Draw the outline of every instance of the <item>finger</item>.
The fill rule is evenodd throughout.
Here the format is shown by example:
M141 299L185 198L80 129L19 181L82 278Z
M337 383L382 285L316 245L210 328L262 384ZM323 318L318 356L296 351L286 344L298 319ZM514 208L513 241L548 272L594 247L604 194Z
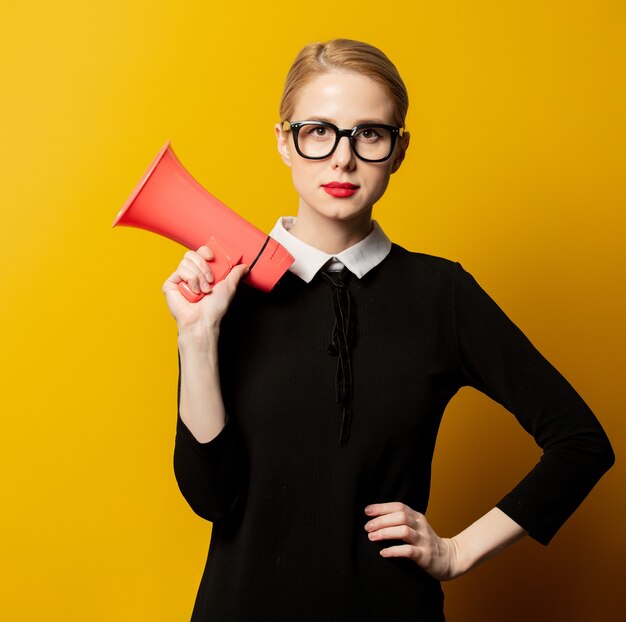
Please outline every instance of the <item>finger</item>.
M205 260L208 261L213 259L214 257L214 253L210 246L206 245L203 245L197 249L197 253Z
M408 525L414 528L416 527L417 521L414 513L411 514L404 511L399 512L393 512L389 514L384 514L372 519L365 526L366 531L372 531L384 527L398 525Z
M163 292L169 291L177 289L177 284L183 280L178 273L178 271L176 271L170 275L163 284L162 288Z
M236 288L241 279L249 272L249 267L245 264L238 264L232 268L226 277L225 280L233 289Z
M413 559L416 555L416 547L407 544L403 545L399 545L382 549L380 551L380 555L384 557L405 557Z
M214 280L214 276L210 266L204 258L199 253L192 251L187 251L180 265L187 264L191 267L197 267L201 277L205 279L207 283L212 283Z
M209 262L214 259L214 254L212 250L209 246L205 245L198 249L197 254L202 262L198 264L203 275L204 287L201 280L201 286L203 291L207 292L211 290L212 284L214 284L215 278L213 271Z
M215 283L215 277L211 266L203 257L196 252L192 251L188 251L185 255L179 267L185 267L198 274L198 286L202 288L205 292L210 290Z
M191 290L195 293L200 293L201 289L201 284L204 280L205 286L207 283L196 265L187 261L182 262L177 271L178 275L186 282Z
M416 544L419 537L419 535L414 529L407 525L399 525L397 526L384 528L369 533L368 538L373 541L391 539L403 540L411 544Z
M238 277L240 278L247 274L249 271L249 266L246 264L238 264L234 269L236 268L238 273Z
M387 503L373 504L366 506L365 511L366 514L373 516L406 510L412 510L407 506L400 502L391 502Z

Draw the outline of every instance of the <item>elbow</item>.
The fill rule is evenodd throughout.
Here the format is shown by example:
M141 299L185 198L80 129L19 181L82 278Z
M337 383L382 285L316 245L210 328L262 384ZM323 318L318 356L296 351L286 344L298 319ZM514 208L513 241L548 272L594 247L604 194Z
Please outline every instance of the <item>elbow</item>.
M213 521L213 514L211 511L211 505L207 501L208 496L204 486L200 487L197 481L195 482L188 477L187 471L178 465L176 460L174 460L174 472L179 491L184 499L195 514L208 521Z
M597 445L593 453L593 458L590 458L588 464L588 475L591 486L595 486L599 481L611 468L614 465L616 456L608 438L605 437L605 440Z
M598 426L591 430L570 436L558 443L544 449L544 457L550 455L558 461L561 465L572 473L576 473L578 481L587 481L592 485L596 482L614 465L616 457L612 446L606 434L602 428Z
M594 441L589 455L593 456L592 462L598 471L600 477L614 465L616 457L612 446L603 428L599 428L594 436Z
M615 463L616 456L609 440L605 436L605 442L600 452L601 456L599 460L601 468L602 468L604 473L610 469Z
M243 495L244 480L239 460L232 464L220 464L211 466L194 452L180 451L178 444L173 457L173 470L178 487L184 499L195 514L208 521L213 522L223 521L232 510Z
M215 504L215 505L198 502L196 500L185 498L189 506L196 515L207 521L214 523L224 520L228 513L228 509Z
M586 466L591 477L597 481L614 465L616 457L612 446L607 436L603 430L600 430L598 434L594 435L593 441L587 445L584 452L579 455L580 464Z
M195 499L187 496L182 492L184 498L188 505L195 514L205 520L210 522L214 522L220 519L220 513L211 511L211 508Z
M234 507L240 497L239 491L224 491L216 490L209 486L199 488L197 482L193 482L190 486L186 478L175 471L178 487L184 499L195 514L207 521L214 523L224 520Z
M230 513L241 498L245 497L244 491L247 479L247 458L239 438L234 432L232 426L225 426L217 437L208 443L201 444L188 434L180 421L174 448L173 467L178 487L184 498L195 514L208 521L215 522L223 521Z

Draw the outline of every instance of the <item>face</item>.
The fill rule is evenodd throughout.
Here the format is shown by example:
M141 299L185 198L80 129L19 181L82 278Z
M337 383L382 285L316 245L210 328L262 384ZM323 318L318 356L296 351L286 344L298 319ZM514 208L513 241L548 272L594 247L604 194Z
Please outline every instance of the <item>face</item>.
M388 184L390 175L398 169L403 159L409 140L408 132L398 139L389 160L376 163L362 161L354 155L347 137L342 137L333 154L322 160L312 160L301 157L296 151L291 130L283 132L279 123L275 127L279 152L284 162L291 168L294 185L299 195L299 214L306 210L308 214L336 220L365 219L369 222L373 205L381 198ZM315 77L297 92L293 114L289 121L318 120L330 121L340 128L351 128L360 123L373 122L395 125L391 99L382 87L368 77L353 71L333 70ZM358 187L351 196L333 196L323 186L331 182L347 182Z

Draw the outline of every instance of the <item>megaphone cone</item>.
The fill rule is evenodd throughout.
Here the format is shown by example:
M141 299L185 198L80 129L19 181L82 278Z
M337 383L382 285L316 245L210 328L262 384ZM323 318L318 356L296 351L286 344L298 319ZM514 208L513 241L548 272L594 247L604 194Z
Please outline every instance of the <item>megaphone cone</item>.
M234 265L245 262L250 268L244 279L247 283L263 291L270 291L294 260L284 247L237 214L212 195L191 176L178 159L167 140L115 218L113 225L128 226L148 230L172 239L193 250L207 243L212 249L216 258L210 261L215 283L223 279ZM181 282L179 289L188 300L195 302L205 294L194 294L185 283Z

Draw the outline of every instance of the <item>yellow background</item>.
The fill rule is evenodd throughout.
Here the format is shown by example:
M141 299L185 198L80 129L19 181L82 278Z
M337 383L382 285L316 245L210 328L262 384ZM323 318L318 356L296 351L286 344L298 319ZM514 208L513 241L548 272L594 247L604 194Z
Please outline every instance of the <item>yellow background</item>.
M162 144L169 138L182 162L213 194L267 231L279 215L294 214L297 202L288 171L276 154L273 127L284 77L293 57L305 43L340 36L365 40L381 47L399 68L412 97L407 125L413 135L408 157L374 214L391 238L407 248L459 260L583 396L608 431L619 460L547 549L528 538L469 574L444 585L449 621L610 621L623 606L624 513L624 421L626 125L626 5L620 1L442 1L274 3L161 2L144 0L3 2L0 11L0 116L2 333L1 564L0 618L9 621L168 621L189 619L210 536L210 525L191 512L178 491L172 469L177 380L176 329L160 289L185 249L164 238L135 229L111 228L112 220ZM506 410L468 387L455 396L446 413L436 454L429 519L441 535L454 535L493 506L533 465L541 452Z

